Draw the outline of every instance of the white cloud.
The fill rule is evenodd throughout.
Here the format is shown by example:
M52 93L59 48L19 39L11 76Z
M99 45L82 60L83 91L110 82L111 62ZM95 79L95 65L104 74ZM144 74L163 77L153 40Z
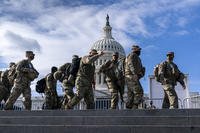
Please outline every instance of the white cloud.
M182 35L180 36L185 35L189 34L189 32L185 30L181 30L174 33L177 35Z
M177 21L177 25L181 27L185 27L185 26L188 22L187 18L183 17L180 17Z
M165 29L168 28L171 21L170 18L171 17L168 13L167 15L159 17L155 19L155 23L161 28Z
M30 50L40 52L41 50L40 45L37 41L37 40L32 39L28 38L25 38L21 36L10 31L7 31L5 35L4 35L6 39L8 39L9 42L13 44L10 48L13 49L23 51L29 50L30 52Z

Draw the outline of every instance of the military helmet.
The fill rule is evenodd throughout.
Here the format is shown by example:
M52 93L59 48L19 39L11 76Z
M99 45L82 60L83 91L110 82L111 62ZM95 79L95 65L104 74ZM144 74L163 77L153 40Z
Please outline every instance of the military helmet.
M97 54L98 54L97 50L95 49L91 49L90 54L94 54L92 55Z
M141 48L137 45L133 45L132 48L133 51L141 51Z
M10 68L16 64L14 62L10 62L9 65Z
M53 76L55 76L53 77L57 80L60 80L62 76L62 72L60 71L56 71Z
M34 51L26 51L26 57L29 55L36 55L32 52Z
M72 58L79 58L79 56L77 55L73 55Z
M169 52L168 51L167 56L171 55L174 56L174 52Z
M119 53L117 52L113 52L112 56L119 56Z
M57 67L53 66L51 69L52 74L53 73L57 71L59 69Z

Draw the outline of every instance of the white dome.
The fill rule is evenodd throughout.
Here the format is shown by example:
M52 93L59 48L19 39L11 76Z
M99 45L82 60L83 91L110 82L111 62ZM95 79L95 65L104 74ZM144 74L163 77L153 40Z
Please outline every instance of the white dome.
M123 46L122 48L121 44L116 41L112 36L112 28L109 23L109 17L107 14L106 21L107 19L106 26L102 29L104 30L104 34L103 39L98 40L98 41L93 44L92 49L96 49L98 51L104 51L105 53L109 53L118 52L120 56L124 57L125 56L125 52Z
M119 43L112 38L104 38L100 40L99 40L93 44L92 49L96 49L97 51L112 52L117 52L121 55L125 56L125 53L124 48L119 44L121 43Z

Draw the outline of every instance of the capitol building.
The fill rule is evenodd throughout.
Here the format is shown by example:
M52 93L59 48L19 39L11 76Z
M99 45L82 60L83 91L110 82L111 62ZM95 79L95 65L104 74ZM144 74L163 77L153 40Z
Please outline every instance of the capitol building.
M105 80L105 76L103 73L99 73L99 70L101 66L102 65L109 60L111 60L113 52L118 52L119 54L119 64L123 67L122 63L122 59L126 58L126 54L124 49L121 44L114 39L112 35L112 28L109 22L109 17L107 14L105 27L103 27L103 35L101 39L97 41L92 44L91 49L95 49L99 52L103 50L105 54L98 59L95 63L96 68L95 73L96 86L95 89L94 93L95 97L95 108L98 109L108 109L110 106L110 97L111 99L110 92L108 90ZM179 107L182 108L200 108L200 98L199 94L194 94L196 95L192 96L193 93L189 92L189 86L188 75L184 75L186 76L185 80L187 88L186 90L183 90L179 83L176 87L176 89L179 99ZM156 81L154 76L153 75L149 75L149 80L148 78L149 83L148 94L144 94L144 104L149 105L149 101L153 101L157 108L161 108L163 97L163 93L162 86L157 82ZM42 109L42 106L44 102L44 97L32 97L32 110L38 110ZM16 106L24 108L22 103L23 99L24 98L20 97L15 104ZM85 109L85 105L84 101L81 101L79 105L74 108L76 109ZM125 103L122 103L119 99L119 109L124 109L125 107ZM125 92L124 97L126 101L126 92L127 90L125 86Z

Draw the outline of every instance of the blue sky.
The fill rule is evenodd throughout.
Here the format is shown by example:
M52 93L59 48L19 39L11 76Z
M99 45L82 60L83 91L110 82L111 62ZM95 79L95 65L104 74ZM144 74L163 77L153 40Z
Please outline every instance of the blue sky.
M11 60L16 62L24 58L24 51L29 50L33 50L36 54L36 58L33 62L35 66L41 73L41 77L48 73L51 66L56 65L58 66L66 62L70 61L73 54L78 54L81 56L87 54L93 43L102 37L102 28L104 27L106 14L109 14L110 18L110 23L113 29L113 36L125 49L127 55L130 51L130 47L136 43L142 47L142 61L147 70L145 78L141 80L146 93L148 90L148 75L152 74L154 66L165 59L168 51L175 51L175 62L184 73L189 74L189 87L191 91L200 91L200 51L199 53L200 44L200 0L126 0L72 0L36 0L32 1L26 0L1 0L0 7L0 68L4 69Z

